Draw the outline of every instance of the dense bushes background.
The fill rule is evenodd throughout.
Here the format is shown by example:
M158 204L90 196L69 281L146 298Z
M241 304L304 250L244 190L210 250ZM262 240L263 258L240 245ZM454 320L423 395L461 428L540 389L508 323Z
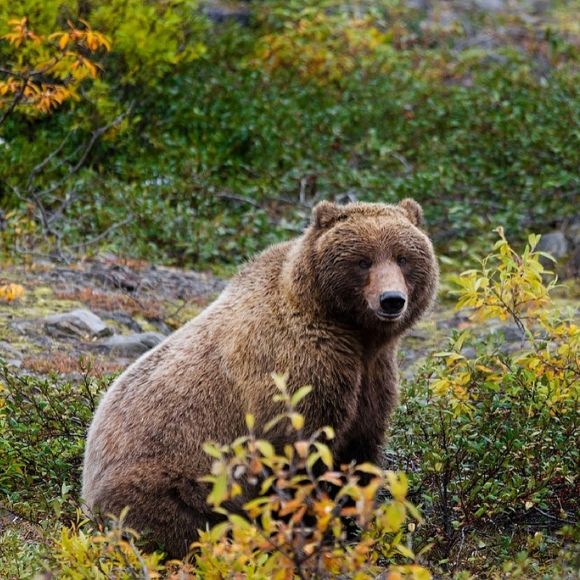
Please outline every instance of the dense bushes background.
M100 138L80 168L41 200L50 213L69 195L65 211L53 222L66 247L86 242L123 223L98 241L122 252L180 263L231 263L299 229L307 207L316 199L352 192L361 199L393 201L409 194L423 202L436 237L443 242L489 230L491 219L521 233L546 228L562 220L574 206L578 187L578 83L576 39L566 22L566 4L551 3L537 19L520 12L490 13L457 4L451 12L438 2L428 11L407 8L406 3L387 0L351 7L336 1L250 2L245 26L232 19L218 25L210 23L196 0L152 2L90 1L7 2L0 2L0 35L8 31L7 19L28 16L30 28L42 35L66 28L67 19L82 28L81 18L111 39L112 51L100 53L101 74L80 84L77 100L69 100L50 115L42 115L21 104L0 128L0 193L4 210L12 209L8 229L31 230L26 220L38 221L39 209L31 201L27 185L31 171L71 133L64 147L33 179L33 191L42 192L63 177L79 157L92 132L127 111L127 116ZM0 41L0 60L16 70L26 49ZM14 238L5 234L5 245L14 245Z

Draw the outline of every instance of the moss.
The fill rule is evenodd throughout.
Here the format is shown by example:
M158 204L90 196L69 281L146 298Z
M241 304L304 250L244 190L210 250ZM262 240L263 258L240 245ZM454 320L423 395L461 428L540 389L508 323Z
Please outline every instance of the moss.
M203 309L203 307L193 303L188 303L180 308L174 306L172 310L168 309L170 315L166 320L167 324L176 329L182 326L189 321L198 316Z

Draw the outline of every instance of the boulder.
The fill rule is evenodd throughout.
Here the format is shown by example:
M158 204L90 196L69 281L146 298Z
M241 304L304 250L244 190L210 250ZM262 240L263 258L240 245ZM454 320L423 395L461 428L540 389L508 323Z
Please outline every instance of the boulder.
M23 357L22 353L8 343L4 341L0 341L0 359L4 361L8 366L17 367L17 368L21 366Z
M47 334L56 338L99 338L112 335L114 331L104 323L102 319L92 312L85 309L79 309L65 313L52 315L45 318L44 323Z
M152 332L147 332L143 333L136 333L128 335L116 335L108 338L99 344L113 355L124 358L135 358L146 352L157 345L165 338L163 334Z

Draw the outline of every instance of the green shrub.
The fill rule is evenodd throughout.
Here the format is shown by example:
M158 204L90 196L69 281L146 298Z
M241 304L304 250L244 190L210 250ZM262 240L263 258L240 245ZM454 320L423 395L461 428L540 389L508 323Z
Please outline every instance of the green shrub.
M264 435L255 433L253 417L247 417L248 435L226 446L205 445L216 461L208 480L212 488L208 500L224 517L224 521L202 535L190 557L181 562L163 562L160 553L144 554L136 534L124 527L122 518L107 530L82 519L78 510L79 470L86 430L99 394L108 382L89 378L89 372L78 382L29 377L0 366L0 504L34 524L37 533L31 541L13 525L0 535L0 577L29 577L44 567L65 578L169 576L218 578L237 573L255 578L301 576L306 577L374 577L387 569L392 577L429 578L426 567L445 577L538 578L573 578L579 560L577 472L579 331L571 316L552 310L551 293L555 286L541 264L534 235L522 253L515 253L501 232L499 241L480 267L456 277L460 306L470 308L475 319L499 318L517 325L525 340L514 350L501 338L478 339L467 331L453 333L448 350L432 355L413 381L405 383L389 443L391 468L405 471L408 476L369 465L336 467L326 444L333 432L327 429L306 440L301 434L303 420L293 407L308 389L291 396L285 391L283 377L276 377L288 411L279 420L290 421L297 439L276 453ZM249 486L258 486L259 495L240 511L241 494ZM386 502L376 493L383 485L388 493Z
M0 359L0 467L0 501L7 506L17 506L20 514L26 516L45 514L59 515L64 511L69 515L77 509L74 499L80 491L79 477L86 433L100 393L104 390L108 381L89 378L90 366L84 362L85 373L79 382L62 381L57 376L41 378L13 372Z
M462 550L472 553L466 562L477 572L488 565L485 560L487 538L494 535L496 556L510 554L509 537L536 526L552 531L574 522L578 509L577 481L578 449L579 353L580 333L573 320L573 312L552 313L549 292L555 284L544 285L542 278L545 274L535 247L539 237L533 236L521 256L513 251L501 233L495 252L484 260L480 269L463 273L456 281L460 289L459 306L473 308L473 317L483 320L490 318L511 319L521 333L522 342L515 352L506 351L504 342L498 338L477 339L467 331L455 332L447 352L436 353L413 381L406 384L390 442L399 467L410 471L412 499L422 507L428 523L423 529L425 536L435 543L434 554L444 562L459 562Z

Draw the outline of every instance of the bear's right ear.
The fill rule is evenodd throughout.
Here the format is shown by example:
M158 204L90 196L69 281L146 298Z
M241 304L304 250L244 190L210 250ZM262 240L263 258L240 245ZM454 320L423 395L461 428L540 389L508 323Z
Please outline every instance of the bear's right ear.
M344 218L344 213L341 207L329 201L321 201L313 208L311 224L319 229L326 229L332 226L337 221Z
M415 226L422 227L424 224L424 219L423 210L420 204L414 200L409 198L406 198L399 202L398 207L404 211L407 217Z

